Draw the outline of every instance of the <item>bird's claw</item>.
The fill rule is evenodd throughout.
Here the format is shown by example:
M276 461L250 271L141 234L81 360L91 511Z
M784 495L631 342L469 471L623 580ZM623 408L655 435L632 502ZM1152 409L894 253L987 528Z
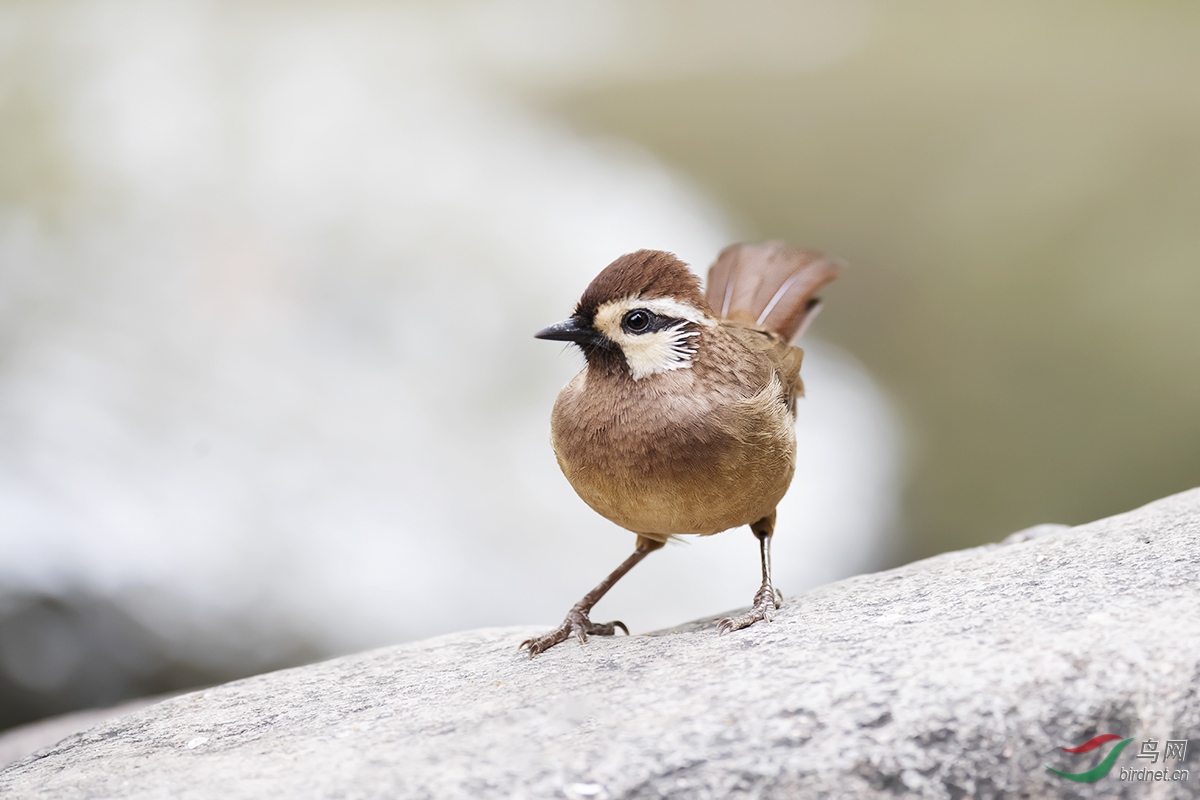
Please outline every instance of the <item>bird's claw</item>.
M616 620L605 623L595 623L590 620L586 612L578 608L573 608L559 627L547 634L525 640L519 645L519 649L528 649L531 657L543 652L551 647L565 641L573 632L582 644L586 643L588 635L610 636L615 635L616 629L620 628L625 634L630 635L625 623Z
M723 635L750 626L756 622L771 619L775 610L781 606L783 599L782 594L768 584L764 584L755 595L751 609L741 615L723 618L717 625L718 634Z

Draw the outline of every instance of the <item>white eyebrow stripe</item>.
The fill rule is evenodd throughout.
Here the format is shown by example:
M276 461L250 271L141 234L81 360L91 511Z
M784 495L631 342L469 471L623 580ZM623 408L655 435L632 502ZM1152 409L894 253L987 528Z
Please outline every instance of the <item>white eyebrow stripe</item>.
M643 308L661 316L686 320L694 323L711 327L716 324L714 320L699 309L690 304L669 298L663 298L643 299L635 297L622 302L630 309Z

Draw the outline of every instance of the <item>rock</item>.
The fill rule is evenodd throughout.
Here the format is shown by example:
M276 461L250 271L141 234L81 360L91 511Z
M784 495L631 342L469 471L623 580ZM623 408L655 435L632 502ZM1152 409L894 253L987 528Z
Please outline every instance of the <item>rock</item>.
M1026 528L1011 534L1004 538L1001 543L1005 545L1022 543L1049 534L1058 532L1069 529L1069 526L1051 523L1043 523Z
M130 700L107 708L90 709L52 716L35 722L0 731L0 769L30 754L54 744L68 736L180 694L175 692Z
M726 636L715 635L711 621L649 636L592 639L586 647L570 642L532 660L516 650L520 640L543 627L491 629L460 633L259 676L171 699L73 736L0 772L0 796L26 798L411 798L553 797L557 798L720 797L1147 797L1195 797L1200 791L1195 752L1200 744L1200 489L1116 517L1007 544L951 553L881 573L852 578L789 599L773 621ZM1093 784L1066 781L1045 768L1079 773L1094 765L1111 745L1077 756L1060 751L1104 732L1135 739L1116 762L1119 768L1150 767L1137 757L1142 740L1190 739L1185 760L1167 766L1191 769L1191 780L1144 785L1112 773Z

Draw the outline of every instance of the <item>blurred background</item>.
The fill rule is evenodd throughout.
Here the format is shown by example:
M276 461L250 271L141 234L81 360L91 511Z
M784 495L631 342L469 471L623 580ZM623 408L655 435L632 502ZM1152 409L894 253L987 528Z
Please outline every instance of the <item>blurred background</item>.
M848 575L997 539L1038 522L1083 523L1200 484L1200 316L1192 310L1200 288L1200 7L1168 2L617 2L41 2L0 4L0 728L55 713L475 626L557 622L571 604L629 552L634 538L591 513L559 474L546 438L554 393L582 365L577 353L531 338L532 331L566 316L588 280L617 255L645 246L675 251L701 272L727 242L775 238L836 253L851 263L805 343L807 396L800 409L801 466L780 514L775 569L785 595ZM757 586L757 545L745 531L670 547L631 573L596 610L644 632L747 604Z

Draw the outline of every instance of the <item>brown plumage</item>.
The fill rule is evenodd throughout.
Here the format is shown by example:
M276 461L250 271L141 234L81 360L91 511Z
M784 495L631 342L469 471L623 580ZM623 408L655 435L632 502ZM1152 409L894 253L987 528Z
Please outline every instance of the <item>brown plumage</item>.
M661 251L643 249L623 256L615 260L597 275L585 290L576 308L576 313L592 315L602 303L618 298L637 296L645 298L673 298L707 309L698 278L673 254Z
M798 338L820 309L820 300L814 294L837 276L841 265L814 251L789 248L781 242L773 241L757 245L735 244L724 249L708 272L706 300L721 318L777 333L788 343Z
M799 373L803 352L789 343L813 316L818 304L813 294L835 277L839 266L818 254L771 243L727 247L710 270L707 297L686 265L667 252L643 250L620 257L601 272L586 289L571 318L538 333L538 337L576 342L586 355L587 366L560 392L552 414L550 436L560 467L581 498L601 515L639 535L636 553L570 611L563 625L550 634L523 643L534 655L575 633L583 640L587 633L611 634L620 623L596 625L587 616L595 602L639 560L675 535L706 535L749 524L762 543L763 581L751 612L722 622L722 630L733 630L769 616L779 599L770 583L768 542L774 528L775 508L790 484L795 462L795 399L803 393Z

